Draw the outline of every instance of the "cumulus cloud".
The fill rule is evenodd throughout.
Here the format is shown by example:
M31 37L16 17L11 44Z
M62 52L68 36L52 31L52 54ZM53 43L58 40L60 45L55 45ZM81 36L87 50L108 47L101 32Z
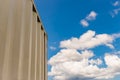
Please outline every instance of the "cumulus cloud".
M114 47L112 44L113 40L114 42L115 36L120 37L120 35L118 34L111 35L105 34L96 34L95 31L90 30L88 31L82 35L81 34L80 38L76 38L74 37L70 39L66 40L60 42L60 47L63 48L69 48L73 49L71 48L81 50L93 48L100 45L105 45L111 48L115 48Z
M114 68L119 67L120 69L120 58L116 55L111 54L113 55L110 54L106 54L105 56L105 60L108 67L110 68ZM119 69L119 71L120 71L120 70Z
M62 48L57 54L50 58L50 60L48 62L49 65L51 65L51 70L48 74L49 76L53 76L53 80L103 80L112 78L117 75L120 75L120 51L112 53L105 53L104 57L102 59L98 57L99 58L94 58L95 54L92 50L89 49L93 48L97 46L104 45L111 47L109 48L113 48L114 46L112 45L113 41L117 38L120 38L120 34L110 34L112 35L104 34L96 34L96 32L91 30L89 30L78 38L74 38L76 37L67 40L61 41L60 46ZM106 67L99 67L102 65L106 65Z
M91 80L104 79L108 79L112 78L116 75L120 75L120 57L117 57L119 56L113 54L109 54L107 53L104 57L105 62L107 66L106 68L100 68L98 65L102 64L102 60L98 59L94 60L96 59L89 59L92 58L94 55L94 53L90 51L84 51L81 53L76 51L75 53L74 53L70 52L69 49L64 49L66 50L61 53L61 54L59 53L53 57L49 60L49 64L53 66L52 67L51 72L49 72L49 76L54 76L54 80ZM68 52L69 52L69 54L63 53L65 52L69 51ZM87 56L86 58L86 54L87 52ZM74 52L74 50L72 51ZM65 60L62 60L63 59Z
M89 26L89 21L92 21L96 19L97 13L95 11L91 11L85 18L80 21L81 25L85 27Z
M82 51L81 54L76 50L74 49L62 49L61 51L56 54L58 55L53 56L49 61L48 63L52 65L56 65L56 64L65 62L70 61L79 61L87 58L87 59L93 56L94 55L92 51ZM69 56L69 54L70 54L70 55Z
M94 60L94 59L89 60L89 63L93 65L101 65L103 61L102 60L98 58L99 59Z

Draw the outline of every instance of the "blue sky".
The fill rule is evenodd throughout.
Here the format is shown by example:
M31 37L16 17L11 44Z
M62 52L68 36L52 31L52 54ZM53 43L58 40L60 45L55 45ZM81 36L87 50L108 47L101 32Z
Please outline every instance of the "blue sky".
M120 0L68 0L35 0L36 5L42 21L48 35L48 58L49 66L48 66L49 76L48 80L91 80L89 79L95 80L93 79L98 80L98 79L103 80L119 80L120 78L120 71L116 69L120 69L119 63L120 57ZM95 70L89 70L88 73L93 75L88 75L86 71L87 69L91 69L91 68ZM80 66L80 64L84 66L83 61L85 62L86 66L82 69L83 66ZM100 75L95 76L95 72L99 72ZM101 73L102 70L107 73ZM104 74L104 78L100 76ZM74 65L70 67L69 66L69 65ZM112 63L116 63L114 64L112 66ZM85 41L84 39L87 37ZM88 42L87 40L88 38L89 40ZM66 70L71 69L68 71ZM80 37L83 36L83 38ZM87 55L87 57L84 56ZM109 74L111 75L106 75Z

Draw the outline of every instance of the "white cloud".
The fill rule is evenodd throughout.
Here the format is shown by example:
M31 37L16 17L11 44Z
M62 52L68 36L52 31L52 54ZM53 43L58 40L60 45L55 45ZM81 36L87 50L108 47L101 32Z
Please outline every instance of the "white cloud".
M89 26L89 21L92 21L96 19L97 13L95 11L91 11L85 18L80 21L81 25L85 27Z
M112 49L114 49L114 46L111 44L104 44L107 46L111 48Z
M52 56L54 57L50 59L48 63L54 65L58 64L59 63L65 62L68 61L73 60L77 61L75 60L80 60L80 55L78 51L74 49L69 49L65 50L67 49L62 49L61 51L56 54L58 55ZM65 54L64 55L64 53L65 53ZM70 54L72 55L69 55Z
M95 60L91 59L90 61L89 59L89 63L93 65L101 65L103 61L101 59L97 59Z
M112 34L112 37L116 39L116 38L120 38L120 33L114 33L116 34Z
M92 21L90 20L95 20L97 15L98 14L94 11L89 12L91 13L86 17L86 19Z
M116 55L107 54L105 55L105 60L108 67L110 68L116 68L119 67L119 69L120 69L120 58ZM120 70L119 71L120 71Z
M79 61L83 59L87 59L86 58L88 59L93 56L94 56L93 52L91 51L86 50L81 52L81 55L77 50L73 49L62 49L61 51L56 54L58 55L52 56L54 57L50 59L48 63L48 64L55 65L59 63L61 63L69 61ZM69 54L70 54L70 55L69 56Z
M85 27L89 26L89 23L85 20L84 19L80 21L81 25Z
M56 50L56 47L52 46L50 46L51 51L52 50Z
M105 57L104 55L103 59L99 58L94 58L95 55L93 51L90 50L90 48L93 48L97 46L104 45L111 47L109 48L114 48L113 44L112 46L113 41L117 38L120 38L120 34L119 33L115 34L110 34L112 35L106 34L96 34L95 31L89 30L78 38L72 38L67 40L61 41L60 46L63 48L57 54L50 58L50 61L49 59L48 64L52 67L50 72L48 74L49 76L53 76L53 80L103 80L112 78L117 75L120 75L120 51L112 53L105 53ZM101 65L106 65L106 67L98 67Z
M112 43L114 40L114 39L113 35L103 34L96 34L95 31L90 30L88 31L82 35L81 34L80 38L74 38L76 37L66 40L60 42L60 46L61 48L65 48L76 49L81 50L93 48L100 45L105 45L111 48L115 48L114 47L112 44Z
M118 55L112 54L107 54L104 56L105 64L108 66L105 68L100 68L97 66L102 64L102 60L98 59L94 60L95 59L90 59L93 57L94 53L90 51L83 51L83 53L77 52L73 53L71 53L75 51L74 50L72 51L71 49L71 51L68 49L64 49L66 50L61 53L56 54L56 55L49 60L49 63L52 67L51 71L47 74L49 74L49 76L54 76L54 80L96 80L100 79L100 80L113 78L114 76L119 75L120 75L120 57L116 56ZM85 57L86 53L89 54L91 54L87 56L89 57ZM50 63L55 61L59 61L58 62L52 63L53 64ZM67 52L67 54L65 53L63 52ZM63 60L63 61L60 60L64 59ZM69 51L69 55L68 53Z

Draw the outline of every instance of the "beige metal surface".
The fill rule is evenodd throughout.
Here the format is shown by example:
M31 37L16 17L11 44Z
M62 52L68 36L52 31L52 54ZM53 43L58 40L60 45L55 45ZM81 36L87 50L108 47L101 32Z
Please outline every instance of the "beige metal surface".
M45 32L43 27L36 9L33 1L31 0L0 0L0 80L47 80L47 37L46 32Z

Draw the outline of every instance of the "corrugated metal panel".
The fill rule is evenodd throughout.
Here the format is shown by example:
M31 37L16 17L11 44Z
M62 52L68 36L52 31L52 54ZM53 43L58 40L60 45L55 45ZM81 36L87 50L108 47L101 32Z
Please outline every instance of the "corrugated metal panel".
M37 11L32 0L0 0L0 80L47 80L47 50L47 37L46 32L45 32L41 22L37 13Z

